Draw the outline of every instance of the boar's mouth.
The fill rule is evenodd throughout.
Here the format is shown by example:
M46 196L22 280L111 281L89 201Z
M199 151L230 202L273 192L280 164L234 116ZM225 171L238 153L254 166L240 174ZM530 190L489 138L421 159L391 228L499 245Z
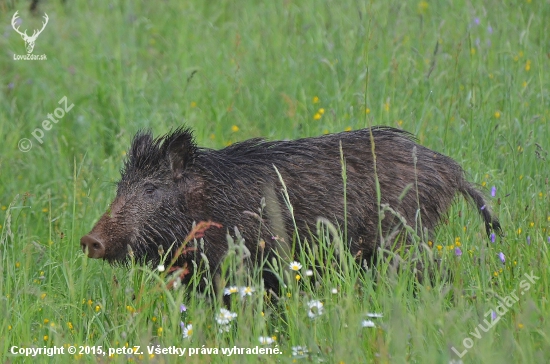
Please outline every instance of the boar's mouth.
M114 243L112 242L107 243L97 236L92 232L82 237L80 243L82 250L89 258L96 259L102 259L112 265L128 266L132 260L139 264L146 264L154 267L161 263L161 255L164 255L164 250L162 242L158 242L148 239L145 241L140 241L140 239L135 239L135 241ZM179 264L182 260L189 261L188 250L177 259ZM171 259L170 253L167 258L168 263Z
M142 261L148 252L142 251L142 249L129 248L134 246L134 244L128 243L122 243L116 244L115 248L111 247L112 244L107 244L103 239L91 233L81 237L80 244L83 251L89 258L96 259L102 259L112 264L120 263L125 264L129 262L132 257L137 261Z
M99 259L103 258L104 260L106 251L104 242L97 237L91 234L87 234L81 238L80 243L83 252L87 254L89 258Z

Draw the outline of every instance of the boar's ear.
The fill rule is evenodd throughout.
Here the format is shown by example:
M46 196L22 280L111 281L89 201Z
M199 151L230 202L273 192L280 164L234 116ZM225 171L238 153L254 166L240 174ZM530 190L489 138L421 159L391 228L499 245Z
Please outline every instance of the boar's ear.
M192 163L195 156L197 147L196 146L191 131L187 129L178 129L167 137L168 146L167 155L168 161L174 177L174 179L181 179L183 176L185 168L189 166Z

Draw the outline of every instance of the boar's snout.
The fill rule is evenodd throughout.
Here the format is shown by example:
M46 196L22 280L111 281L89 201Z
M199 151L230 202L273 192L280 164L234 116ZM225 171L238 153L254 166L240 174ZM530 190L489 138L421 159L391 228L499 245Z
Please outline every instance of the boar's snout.
M86 253L86 249L89 258L94 258L98 259L100 258L104 258L105 254L105 246L103 242L97 238L89 234L82 237L80 241L81 246L84 253Z

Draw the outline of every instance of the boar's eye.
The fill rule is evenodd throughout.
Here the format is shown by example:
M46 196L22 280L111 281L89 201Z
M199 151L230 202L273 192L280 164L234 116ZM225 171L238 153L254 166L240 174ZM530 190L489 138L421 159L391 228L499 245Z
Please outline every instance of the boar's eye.
M151 195L155 192L157 188L153 184L149 183L146 183L144 187L144 193L147 195Z

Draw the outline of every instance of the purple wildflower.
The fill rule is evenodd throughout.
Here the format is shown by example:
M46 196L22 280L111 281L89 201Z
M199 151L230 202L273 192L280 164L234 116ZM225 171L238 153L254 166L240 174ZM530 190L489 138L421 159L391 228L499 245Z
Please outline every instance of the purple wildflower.
M477 16L475 19L474 17L474 21L475 25L479 25L480 24L480 20Z
M494 232L492 232L490 236L491 242L494 243L496 239L496 236Z
M547 241L550 245L550 236L548 236Z
M491 311L491 316L492 320L494 320L498 317L496 312L495 311Z
M455 250L455 255L457 256L461 256L462 254L462 252L460 248L458 247L456 247Z
M12 82L11 81L8 85L8 89L12 90L14 87L14 83Z
M496 187L494 186L492 186L491 192L491 196L494 197L496 196Z
M181 304L180 307L180 312L182 312L187 311L187 307L183 304Z
M487 28L488 33L491 34L493 33L493 29L491 25L490 24Z
M531 244L531 240L530 236L527 236L527 244L530 245Z
M499 258L503 264L504 264L506 260L505 258L505 254L504 256L503 252L500 252L498 255Z

